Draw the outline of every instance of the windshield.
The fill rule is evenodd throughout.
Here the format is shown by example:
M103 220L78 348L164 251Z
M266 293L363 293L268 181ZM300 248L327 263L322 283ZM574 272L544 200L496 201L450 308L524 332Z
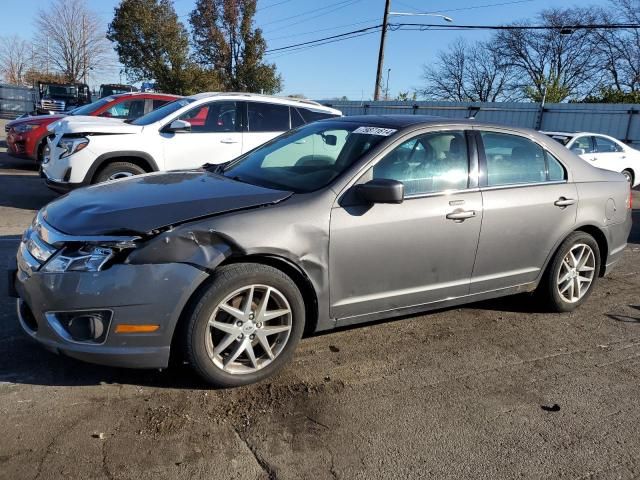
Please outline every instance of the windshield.
M43 92L43 96L59 97L63 97L70 98L77 97L77 88L74 86L50 85L46 85Z
M252 151L228 165L223 171L223 175L237 180L261 186L300 193L310 192L326 186L360 158L396 130L373 127L364 127L356 123L340 121L320 121L291 131Z
M124 86L119 87L117 86L109 86L105 87L101 87L101 97L105 97L111 95L126 93L134 91L132 87Z
M90 115L97 110L103 106L115 100L113 97L106 97L108 98L103 98L97 101L74 109L74 110L68 113L71 115Z
M161 120L167 116L182 108L195 100L192 99L184 98L169 103L149 113L138 118L130 123L134 125L143 126L149 125Z

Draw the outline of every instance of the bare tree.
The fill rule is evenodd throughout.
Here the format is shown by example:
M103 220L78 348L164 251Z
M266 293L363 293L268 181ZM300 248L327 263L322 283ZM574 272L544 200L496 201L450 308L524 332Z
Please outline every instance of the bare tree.
M7 83L19 85L26 83L26 75L31 67L31 45L25 40L18 36L0 38L0 73Z
M549 28L537 30L517 29L500 31L494 36L492 43L503 59L505 64L513 69L517 79L513 86L522 90L531 100L538 101L545 97L548 102L559 102L569 98L578 98L590 93L600 86L603 77L598 56L594 54L595 30L590 28L568 29L564 26L579 25L587 25L597 23L597 11L592 8L571 8L567 9L546 9L539 15L540 23ZM529 27L529 22L522 22L513 25Z
M39 67L47 73L51 71L56 71L64 75L68 81L75 82L86 80L90 70L99 72L106 57L109 52L109 45L105 37L106 32L103 23L96 14L88 8L85 0L54 0L45 10L41 9L35 22L37 33L36 41Z
M513 99L513 92L511 88L512 72L511 68L502 63L499 52L492 48L489 43L481 42L469 45L464 39L457 39L446 50L439 52L434 65L425 65L423 75L425 86L417 91L420 95L427 98L456 101L480 101L485 102L504 101Z
M640 91L640 30L631 28L630 29L600 30L595 31L596 40L594 52L600 59L600 65L607 73L606 86L620 92L635 92ZM640 0L611 0L611 9L601 11L602 23L627 23L636 24L640 23Z

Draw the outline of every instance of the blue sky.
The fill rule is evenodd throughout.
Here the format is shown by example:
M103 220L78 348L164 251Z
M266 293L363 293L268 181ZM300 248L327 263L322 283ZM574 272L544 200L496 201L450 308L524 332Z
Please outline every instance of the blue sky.
M301 94L317 99L346 96L353 100L370 99L374 88L379 37L377 33L297 52L275 53L266 58L275 63L284 79L284 94ZM255 26L262 28L270 49L333 35L381 23L385 0L328 0L320 1L298 0L259 0ZM423 65L433 61L435 54L459 36L472 40L486 38L488 32L425 31L421 32L393 31L388 34L385 55L385 71L390 68L390 92L393 97L400 91L408 91L420 86ZM455 0L392 0L391 11L408 12L440 12L453 18L455 24L497 24L535 17L544 8L585 4L579 1L535 0ZM33 20L40 9L46 9L49 0L2 0L2 35L18 34L28 39L33 35ZM88 0L89 6L102 17L106 27L119 0ZM90 83L116 82L120 79L116 57L105 73L90 79ZM174 0L176 11L185 23L194 4L194 0ZM392 17L391 21L417 23L443 23L441 19L430 17ZM608 0L592 0L589 4L606 5Z

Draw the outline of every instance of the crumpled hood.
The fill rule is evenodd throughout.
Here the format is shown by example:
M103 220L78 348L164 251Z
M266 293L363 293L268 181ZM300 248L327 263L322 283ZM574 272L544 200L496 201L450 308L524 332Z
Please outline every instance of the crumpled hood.
M262 206L279 202L291 196L291 192L274 190L236 181L205 171L179 171L167 173L153 173L105 183L76 190L46 206L43 215L46 221L57 230L70 235L94 235L143 234L159 228L199 218L236 210Z
M126 134L137 133L141 131L143 127L125 123L123 119L110 118L90 116L67 116L49 125L48 130L56 134L102 133L109 134Z

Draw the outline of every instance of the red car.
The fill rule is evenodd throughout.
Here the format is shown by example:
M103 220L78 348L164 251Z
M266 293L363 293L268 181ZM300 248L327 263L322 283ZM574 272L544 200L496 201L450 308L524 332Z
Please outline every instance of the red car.
M159 107L180 97L175 95L152 93L139 93L135 92L109 96L87 105L82 106L71 111L67 115L76 115L97 116L127 119L135 119ZM25 158L41 162L43 157L47 137L49 133L47 129L48 125L65 116L60 114L50 115L33 116L17 119L9 123L4 127L7 134L6 140L9 154L16 157Z

